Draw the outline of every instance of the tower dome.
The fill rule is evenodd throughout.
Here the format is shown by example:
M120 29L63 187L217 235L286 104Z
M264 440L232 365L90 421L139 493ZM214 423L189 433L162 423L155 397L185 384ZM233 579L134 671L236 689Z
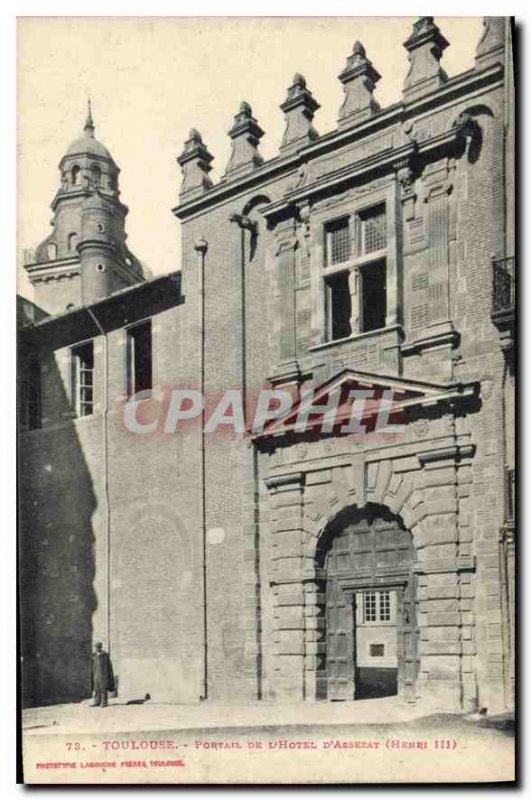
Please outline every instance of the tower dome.
M75 192L89 188L101 190L107 194L111 193L118 197L118 180L119 170L107 148L95 138L95 129L90 101L89 99L87 117L85 123L82 136L76 139L68 148L59 165L61 172L61 187L60 192Z
M95 128L93 120L90 100L89 99L88 112L84 127L82 136L76 139L68 148L65 157L80 155L94 156L113 161L111 154L105 146L95 138L94 132Z
M95 138L91 105L89 100L88 111L82 135L70 145L59 163L61 182L51 205L53 213L52 231L37 248L35 262L25 265L31 282L35 285L37 302L50 313L56 313L71 305L89 304L115 291L143 280L142 266L129 250L126 243L125 219L129 209L120 201L118 178L120 170L106 147Z

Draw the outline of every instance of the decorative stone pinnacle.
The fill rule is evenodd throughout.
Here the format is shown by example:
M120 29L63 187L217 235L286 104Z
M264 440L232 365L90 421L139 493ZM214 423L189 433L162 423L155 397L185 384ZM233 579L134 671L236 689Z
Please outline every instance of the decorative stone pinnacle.
M308 88L304 76L299 73L295 73L292 84L288 89L286 99L280 107L285 115L286 125L282 142L280 147L281 151L296 149L318 138L318 132L313 128L312 122L315 112L320 106Z
M253 116L251 106L248 102L244 101L240 104L238 113L235 116L233 126L229 132L229 134L233 139L245 133L247 133L255 138L257 143L264 133Z
M347 59L345 68L339 76L339 80L345 84L360 76L363 77L372 84L371 91L373 90L376 83L380 80L381 76L373 66L371 61L366 58L366 54L365 47L358 41L354 44L352 53Z
M225 174L229 176L235 173L241 174L255 169L263 163L263 159L258 150L258 144L264 133L253 116L251 107L248 102L244 101L240 104L238 113L235 115L233 125L229 133L232 140L232 150Z
M198 159L205 162L205 168L208 171L212 168L208 166L213 159L207 148L204 144L201 135L196 129L192 128L189 133L188 139L185 141L182 153L177 159L178 163L182 166L186 162L194 158Z
M439 51L438 59L444 50L448 47L449 43L442 34L439 28L434 22L433 16L420 17L413 23L413 32L403 45L409 51L413 50L423 45L428 42Z
M483 30L482 35L476 49L476 68L483 68L497 62L503 62L504 58L505 36L505 17L483 17Z
M212 187L212 183L208 175L212 168L210 165L213 160L213 157L204 144L200 134L196 129L192 128L187 139L184 144L183 150L177 161L181 167L183 176L180 195L197 196L202 194Z
M403 44L407 51L410 64L404 86L404 96L409 99L423 95L437 88L447 81L447 76L439 63L443 53L449 44L431 17L420 17L414 22L412 34Z
M95 128L92 115L91 101L89 97L88 102L88 110L86 119L84 127L84 131L89 137L94 137L94 132Z
M345 98L339 113L338 126L342 128L356 124L363 119L371 116L379 110L379 105L373 97L373 92L376 84L380 79L380 75L374 67L371 61L367 58L365 49L360 42L356 41L353 47L352 52L347 58L345 68L338 77L344 86Z

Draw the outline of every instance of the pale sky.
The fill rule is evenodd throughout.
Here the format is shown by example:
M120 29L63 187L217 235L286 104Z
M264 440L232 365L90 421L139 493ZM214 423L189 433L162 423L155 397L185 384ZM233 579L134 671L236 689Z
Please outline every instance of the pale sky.
M276 156L284 127L280 106L295 72L302 72L320 107L313 122L321 135L335 128L343 93L338 77L356 40L363 42L368 56L382 76L374 94L383 107L399 100L407 67L407 54L402 45L412 30L413 18L202 18L22 18L18 24L19 67L18 172L18 223L19 267L22 261L22 249L36 246L50 233L50 203L59 184L58 163L71 142L80 135L86 114L87 98L91 95L97 138L107 146L120 168L121 199L131 209L126 221L129 247L155 275L180 268L179 223L170 212L178 199L181 172L175 160L191 127L197 128L215 159L211 176L216 182L224 171L230 152L229 128L241 101L247 100L265 133L260 148L265 159ZM439 18L434 19L450 43L441 62L450 77L471 68L482 29L481 18ZM19 291L31 298L31 288L22 274Z

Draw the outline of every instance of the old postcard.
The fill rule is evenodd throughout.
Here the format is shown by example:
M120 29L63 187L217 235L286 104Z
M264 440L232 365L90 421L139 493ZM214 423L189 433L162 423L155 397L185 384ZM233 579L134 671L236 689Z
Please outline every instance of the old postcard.
M505 782L514 780L515 596L514 311L515 307L513 22L507 17L425 17L217 18L20 18L18 23L19 267L18 341L19 407L19 567L24 781L30 784L279 784Z

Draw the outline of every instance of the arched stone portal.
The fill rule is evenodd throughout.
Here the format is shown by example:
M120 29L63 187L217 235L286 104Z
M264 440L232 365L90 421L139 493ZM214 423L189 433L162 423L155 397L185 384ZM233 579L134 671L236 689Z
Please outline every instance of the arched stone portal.
M456 440L453 421L443 417L437 424L440 435L436 447L415 444L416 455L379 449L376 454L356 455L349 460L323 452L318 442L314 448L319 458L305 469L279 467L264 478L268 493L269 518L265 524L264 578L269 586L264 605L264 696L277 701L312 701L329 696L326 675L326 550L348 520L368 520L377 509L385 523L392 524L409 543L410 561L406 568L395 553L394 563L367 570L367 591L375 587L375 579L392 578L405 606L410 591L410 607L400 619L400 601L396 596L396 622L404 626L404 634L397 638L397 658L404 647L403 661L397 663L397 693L432 709L451 711L478 707L475 610L476 566L470 543L473 535L469 502L472 480L473 447L466 436ZM361 582L362 576L354 571L353 578ZM403 679L398 667L407 666ZM408 644L406 625L412 627Z
M352 506L345 508L330 521L319 540L316 551L315 575L320 587L318 617L321 629L316 668L316 698L332 700L348 700L399 695L406 699L414 699L418 671L417 582L414 572L415 552L411 535L400 519L384 507L370 503L362 509Z

